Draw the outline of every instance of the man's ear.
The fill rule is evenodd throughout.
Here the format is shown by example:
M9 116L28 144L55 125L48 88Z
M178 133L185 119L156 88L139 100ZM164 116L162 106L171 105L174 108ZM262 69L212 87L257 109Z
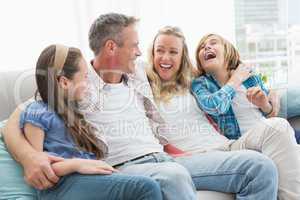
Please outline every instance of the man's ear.
M115 53L115 50L117 46L115 42L112 40L107 40L105 43L104 47L107 53L111 55Z
M60 87L64 89L68 89L70 84L69 78L68 80L65 76L61 76L59 77L58 78L58 84Z

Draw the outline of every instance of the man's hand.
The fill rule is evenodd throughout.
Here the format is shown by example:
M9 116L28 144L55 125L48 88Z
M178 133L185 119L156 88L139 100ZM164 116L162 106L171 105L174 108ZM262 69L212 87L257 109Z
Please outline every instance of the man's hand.
M251 103L255 105L259 108L265 113L270 113L272 110L272 106L269 102L267 95L264 92L260 87L252 87L247 90L247 95L246 93L247 98Z
M35 152L35 153L28 155L27 158L24 158L22 164L24 168L24 176L25 180L27 183L35 188L40 190L49 188L53 186L54 186L54 184L58 182L59 178L54 172L51 167L51 163L53 163L58 162L63 160L63 158L52 156L46 153L42 152Z

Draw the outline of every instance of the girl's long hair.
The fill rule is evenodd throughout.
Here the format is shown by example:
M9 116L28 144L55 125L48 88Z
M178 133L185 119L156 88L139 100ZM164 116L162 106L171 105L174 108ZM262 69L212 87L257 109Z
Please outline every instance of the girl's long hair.
M72 47L68 48L68 52L64 63L61 69L57 69L54 65L55 55L56 55L57 45L51 45L44 49L38 59L36 66L36 72L37 94L41 97L42 101L48 105L51 109L55 111L64 122L75 143L79 149L88 152L94 153L98 159L104 157L107 151L104 147L106 147L100 139L96 135L96 130L84 117L78 110L78 106L76 101L70 99L68 92L64 91L59 85L59 79L62 75L68 79L72 80L75 74L80 70L79 65L80 60L83 59L82 55L79 49Z

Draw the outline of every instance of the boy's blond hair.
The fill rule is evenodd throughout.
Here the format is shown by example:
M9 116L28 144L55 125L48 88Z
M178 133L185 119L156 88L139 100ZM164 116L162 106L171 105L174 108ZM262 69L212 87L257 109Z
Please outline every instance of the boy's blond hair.
M195 53L196 59L197 67L201 75L205 74L205 72L200 62L199 55L198 55L202 45L206 42L206 40L210 38L211 37L215 37L219 38L224 46L224 60L228 71L230 71L236 69L241 62L240 60L240 56L236 48L227 40L221 36L217 34L213 34L211 33L202 37L200 41L197 46L196 51L196 55Z

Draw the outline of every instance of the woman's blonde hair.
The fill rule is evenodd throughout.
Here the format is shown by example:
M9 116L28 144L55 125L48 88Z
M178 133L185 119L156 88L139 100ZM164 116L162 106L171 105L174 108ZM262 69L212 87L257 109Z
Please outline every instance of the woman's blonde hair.
M204 36L203 36L197 46L195 55L196 59L197 67L200 74L205 74L205 72L201 64L199 57L199 52L201 49L201 48L210 37L215 37L219 38L224 46L224 60L228 71L236 69L241 62L240 60L240 56L236 48L231 43L221 36L217 34L208 34Z
M150 47L148 56L149 65L147 69L147 75L156 101L160 101L167 102L176 94L180 94L188 90L189 90L192 78L193 71L193 67L190 60L186 43L185 38L182 32L178 27L167 26L160 29L156 35ZM179 70L174 81L164 82L161 80L156 70L155 70L153 61L154 59L154 46L156 39L161 35L171 35L177 37L181 39L183 44L183 49L181 61Z

